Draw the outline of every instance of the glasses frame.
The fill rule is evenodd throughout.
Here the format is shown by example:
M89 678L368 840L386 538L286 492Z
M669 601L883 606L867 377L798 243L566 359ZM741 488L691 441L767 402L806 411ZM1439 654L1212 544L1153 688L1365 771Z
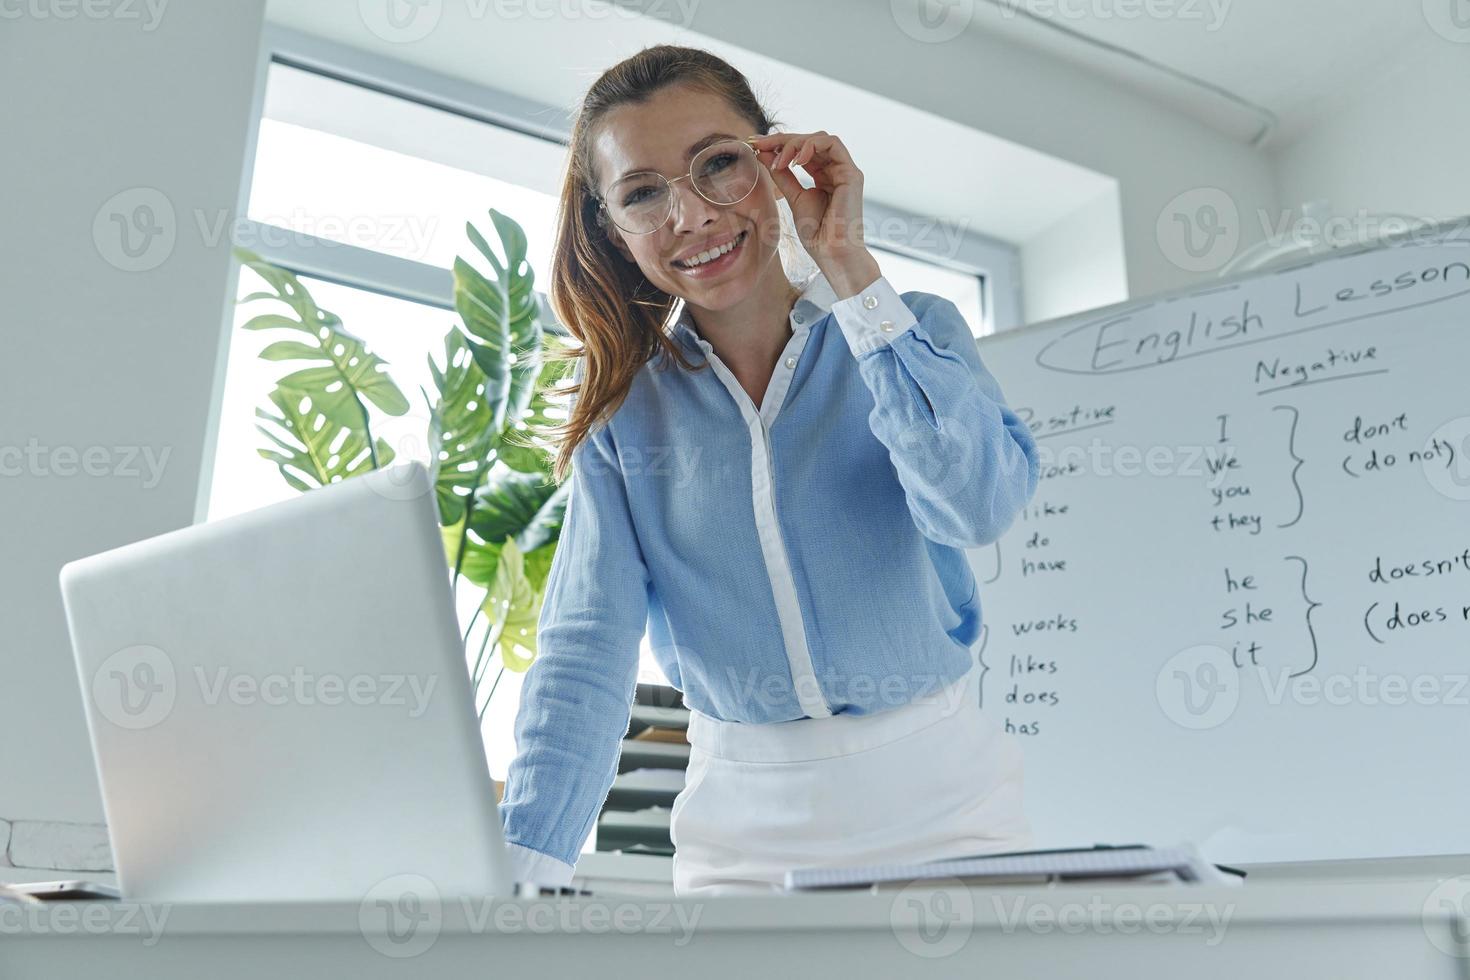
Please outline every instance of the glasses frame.
M656 171L640 171L624 175L615 184L635 176L648 175L655 176L664 181L669 190L667 211L660 223L654 228L644 233L626 230L613 218L605 197L597 194L599 222L605 228L608 221L625 234L641 236L654 233L662 229L672 216L674 203L673 184L689 178L692 187L699 196L714 206L727 207L740 203L759 185L759 178L740 199L732 202L715 202L706 197L693 182L694 163L706 152L726 143L731 143L746 146L759 164L758 152L752 143L760 137L753 136L740 139L725 139L711 144L703 149L691 159L689 172L671 180Z

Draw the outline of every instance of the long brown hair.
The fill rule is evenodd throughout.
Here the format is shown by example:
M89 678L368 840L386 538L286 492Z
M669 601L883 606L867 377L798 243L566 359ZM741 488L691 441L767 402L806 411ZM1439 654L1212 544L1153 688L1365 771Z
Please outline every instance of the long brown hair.
M594 130L611 109L627 103L643 103L660 90L675 83L692 84L725 99L762 136L775 127L743 74L718 56L702 49L662 44L648 47L605 71L590 87L574 117L567 165L560 197L548 297L554 314L582 346L547 350L546 360L584 359L581 384L558 388L558 393L573 396L567 424L537 429L541 435L557 444L554 477L559 483L565 476L575 449L603 417L610 418L622 403L642 365L662 351L687 371L703 368L689 361L664 331L678 299L650 283L636 264L622 258L599 219L591 149Z

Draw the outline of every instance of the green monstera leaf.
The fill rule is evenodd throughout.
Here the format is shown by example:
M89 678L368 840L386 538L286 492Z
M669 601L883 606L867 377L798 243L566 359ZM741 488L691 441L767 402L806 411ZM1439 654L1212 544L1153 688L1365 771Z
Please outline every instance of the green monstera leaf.
M490 215L499 236L505 259L501 260L473 224L466 224L466 234L491 267L495 278L488 278L459 256L453 266L455 305L467 332L479 342L471 347L474 360L485 374L485 398L493 413L491 425L498 436L507 421L522 418L534 394L540 373L540 351L542 336L539 301L534 290L534 273L526 259L526 239L518 223L491 208Z
M540 430L567 422L566 399L554 394L555 386L570 375L574 364L570 360L546 359L526 410L518 420L512 422L502 435L498 451L499 457L507 466L520 472L538 474L549 478L554 447L549 440L539 434Z
M542 603L542 594L532 586L525 573L523 555L512 538L501 546L495 580L488 589L482 608L494 621L503 623L496 642L505 668L522 673L531 666L536 656L536 627Z
M387 465L395 457L392 448L381 438L370 451L367 427L355 428L340 425L317 409L310 397L278 386L268 396L280 414L256 408L256 416L272 425L257 424L256 428L277 448L260 448L256 452L277 465L282 477L294 488L303 492Z
M235 256L271 288L251 294L240 301L241 305L269 301L282 303L287 311L257 314L241 326L248 330L288 329L308 338L273 341L259 354L265 360L316 362L283 376L268 397L277 412L257 408L258 430L273 444L257 452L276 464L286 482L304 492L390 463L394 453L385 441L372 438L367 403L394 417L407 412L408 402L386 371L388 364L367 349L362 341L344 329L338 316L320 308L294 274L271 265L249 250L235 248Z
M473 343L459 329L452 329L445 336L443 370L429 358L429 366L438 395L436 404L432 406L429 445L438 449L430 457L441 523L449 526L462 522L467 504L484 479L493 462L493 455L500 433L494 426L495 408L487 399L486 377L477 364L472 352Z
M559 486L536 474L505 471L476 493L475 505L470 516L470 527L483 541L492 542L513 538L522 552L531 552L556 539L559 534L572 481L565 481Z

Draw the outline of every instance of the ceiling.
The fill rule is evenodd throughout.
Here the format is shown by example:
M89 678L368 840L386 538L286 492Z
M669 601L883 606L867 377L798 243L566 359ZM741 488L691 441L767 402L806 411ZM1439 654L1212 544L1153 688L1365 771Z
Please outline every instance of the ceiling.
M1256 106L1279 119L1268 139L1273 143L1287 140L1307 126L1323 108L1412 58L1416 46L1446 42L1435 34L1420 0L1047 0L967 0L956 8L970 15L969 29L1003 37L1065 59L1196 117L1229 135L1251 141L1269 118L1251 110ZM936 14L947 0L892 0L896 3L924 4ZM1112 47L1096 48L1089 39Z

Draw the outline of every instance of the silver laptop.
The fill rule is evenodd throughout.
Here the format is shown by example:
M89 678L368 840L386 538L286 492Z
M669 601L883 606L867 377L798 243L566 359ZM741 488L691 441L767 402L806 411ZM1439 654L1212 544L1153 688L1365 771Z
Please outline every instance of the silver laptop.
M253 512L175 531L67 564L60 579L121 892L125 898L152 901L365 900L374 893L507 897L516 893L474 706L428 472L417 462L362 475Z

